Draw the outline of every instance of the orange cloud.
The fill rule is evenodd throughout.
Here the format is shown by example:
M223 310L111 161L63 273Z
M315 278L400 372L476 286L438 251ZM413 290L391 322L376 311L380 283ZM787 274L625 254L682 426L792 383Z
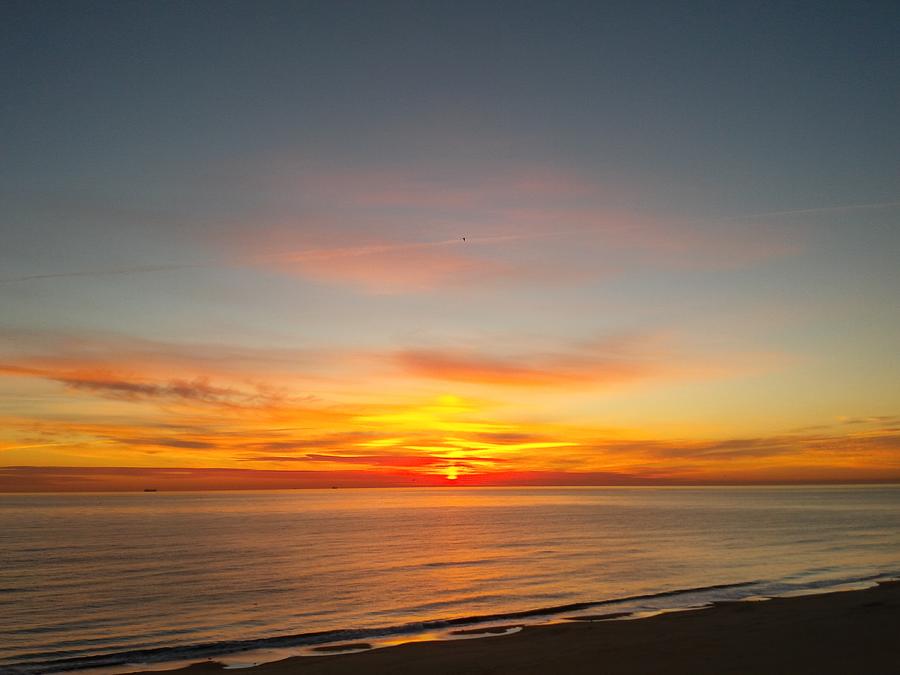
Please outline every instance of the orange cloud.
M195 473L191 482L173 478L171 485L237 486L244 475L248 486L289 484L242 471L291 470L302 486L361 482L360 475L371 474L371 485L454 480L467 484L558 481L568 485L606 480L621 483L816 480L873 480L900 475L900 417L858 414L819 428L773 435L709 438L652 437L640 429L618 430L568 422L564 409L511 405L507 394L526 401L542 388L556 396L660 378L706 376L719 373L708 353L694 359L659 335L627 335L541 348L533 341L512 356L474 347L360 351L258 350L176 345L112 336L55 336L48 334L3 347L2 379L12 388L27 388L30 397L20 406L13 396L0 417L0 463L17 466L56 465L92 467L198 468L236 469L238 473ZM144 479L169 480L169 474L77 474L54 474L59 485L133 486ZM310 397L309 354L325 354L337 364L353 361L345 388L336 386L326 363L315 377L330 383L331 389ZM479 386L478 398L451 394L453 384ZM264 388L253 384L283 369L277 387ZM109 346L117 350L107 363ZM31 481L28 471L16 475Z
M494 357L463 352L452 352L432 350L409 350L397 354L397 360L401 367L417 376L436 379L473 383L544 387L593 385L632 381L647 376L650 369L640 364L621 362L588 357L578 358L538 357L521 359Z
M394 406L386 411L311 411L300 420L242 409L230 417L169 409L161 421L148 417L100 422L93 414L88 421L57 419L3 419L4 436L0 436L0 458L14 466L23 466L21 458L52 457L71 468L7 469L0 471L0 489L12 490L39 483L50 489L132 489L142 480L160 481L166 489L281 487L308 487L329 485L379 485L440 484L452 475L464 484L671 484L741 482L805 482L821 480L895 480L900 478L900 430L895 416L872 416L875 421L829 427L831 431L710 440L599 436L596 430L551 424L508 423L501 426L486 420L484 411L459 399L415 407ZM162 469L165 464L193 477L189 480ZM335 433L322 433L330 428L349 429ZM272 468L283 477L268 477ZM130 466L115 466L114 461L127 462Z
M432 467L446 468L452 466L489 466L510 460L506 458L487 457L467 455L464 459L432 455L397 455L393 454L373 455L337 455L312 453L298 456L256 456L246 457L244 461L265 462L287 462L291 463L316 462L340 464L349 464L367 467L404 467L409 468Z
M422 454L308 454L304 456L249 456L244 460L306 466L301 470L224 467L175 466L171 467L74 466L0 466L0 492L88 490L140 490L148 486L168 490L411 486L446 485L450 479L464 485L660 485L900 481L900 431L878 428L851 434L786 435L745 439L682 442L677 440L649 439L625 441L598 441L575 448L558 449L558 454L548 456L546 448L499 457L474 454L462 457Z
M487 351L465 348L406 349L395 352L393 359L401 369L416 377L476 384L542 388L603 387L676 376L689 378L717 376L734 369L736 358L707 354L701 359L676 349L665 335L633 334L605 337L551 349L516 352L509 347L503 356ZM741 362L753 361L752 357L742 357Z

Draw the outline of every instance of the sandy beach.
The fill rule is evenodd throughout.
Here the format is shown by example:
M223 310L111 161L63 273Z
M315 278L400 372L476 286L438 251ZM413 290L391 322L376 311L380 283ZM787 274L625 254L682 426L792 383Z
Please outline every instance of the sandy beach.
M666 614L638 620L616 621L579 621L527 628L514 634L468 640L413 643L363 652L315 657L295 657L246 669L247 675L341 675L353 673L427 673L431 675L471 673L516 674L571 673L642 674L654 673L679 674L862 674L900 673L900 582L888 582L871 589L755 602L727 603L700 610ZM170 672L189 674L219 672L222 666L209 662Z

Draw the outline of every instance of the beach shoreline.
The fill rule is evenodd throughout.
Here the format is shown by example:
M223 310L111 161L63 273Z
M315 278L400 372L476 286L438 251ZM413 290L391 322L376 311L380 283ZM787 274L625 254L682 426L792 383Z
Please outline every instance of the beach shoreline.
M721 602L707 607L630 620L579 620L525 627L517 632L465 640L413 642L364 651L323 656L297 656L240 669L248 675L344 675L352 673L425 673L432 675L468 673L594 673L623 674L652 673L683 674L762 673L809 674L900 673L900 581L886 581L868 589L779 598L762 601ZM165 672L175 675L198 675L223 672L225 667L213 660ZM164 672L158 668L138 672Z

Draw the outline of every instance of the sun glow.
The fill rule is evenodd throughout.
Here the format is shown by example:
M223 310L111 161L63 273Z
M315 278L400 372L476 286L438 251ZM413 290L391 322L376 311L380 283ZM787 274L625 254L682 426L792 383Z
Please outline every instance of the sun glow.
M407 407L382 413L358 416L357 422L382 428L394 429L400 432L409 431L420 432L424 430L431 432L437 431L455 433L497 432L509 429L509 425L473 419L480 411L480 406L475 402L455 396L444 395L426 404Z
M346 389L335 379L329 398L296 394L323 384L290 370L298 354L208 346L201 348L96 335L79 343L46 337L35 355L21 339L7 349L0 376L20 401L45 400L48 411L64 395L66 415L43 418L40 410L0 416L0 489L43 491L49 489L142 488L146 483L180 489L257 487L388 486L523 484L608 484L653 482L768 481L878 479L897 474L895 415L846 416L806 431L771 431L737 438L719 437L685 419L676 426L654 422L662 417L659 400L645 403L638 426L628 406L617 406L613 391L605 391L603 408L588 404L596 393L566 390L561 394L555 380L542 389L530 381L524 393L487 377L477 390L471 385L452 395L426 378L385 380L381 372L362 370ZM509 363L498 363L498 372L508 372ZM109 363L100 354L117 354Z

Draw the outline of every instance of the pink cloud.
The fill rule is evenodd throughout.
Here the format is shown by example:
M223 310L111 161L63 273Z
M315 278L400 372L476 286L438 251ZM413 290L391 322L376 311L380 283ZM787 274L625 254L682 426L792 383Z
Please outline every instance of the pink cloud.
M125 379L168 379L192 380L215 376L276 379L281 375L297 376L314 372L318 364L328 361L327 351L305 348L262 347L153 340L124 334L95 331L78 332L0 329L0 373L55 377L59 376L77 378L82 375L91 380L101 380L110 373L129 374Z
M532 167L514 167L495 172L433 176L395 170L302 172L294 180L289 194L296 194L268 224L235 234L229 246L241 249L240 262L323 283L343 285L374 293L423 292L470 283L491 283L540 279L543 283L579 281L651 264L656 269L730 269L797 252L799 245L795 235L773 226L741 224L729 219L701 223L613 206L622 201L606 187L578 173Z
M465 248L477 246L478 240L464 242L458 239L428 243L371 243L355 247L308 249L275 257L271 262L272 266L284 272L321 282L353 286L372 293L422 292L441 287L464 285L526 274L527 270L499 259L493 259L475 254Z

